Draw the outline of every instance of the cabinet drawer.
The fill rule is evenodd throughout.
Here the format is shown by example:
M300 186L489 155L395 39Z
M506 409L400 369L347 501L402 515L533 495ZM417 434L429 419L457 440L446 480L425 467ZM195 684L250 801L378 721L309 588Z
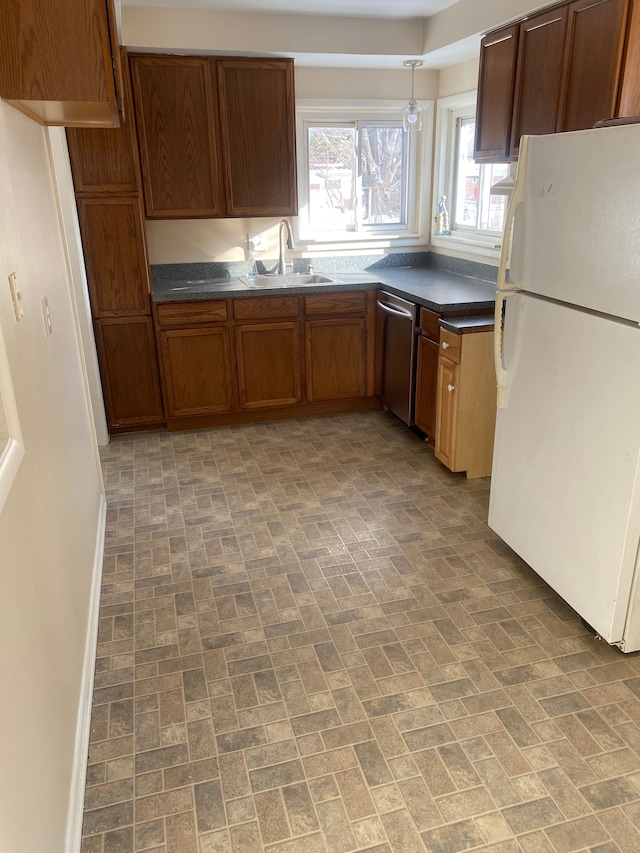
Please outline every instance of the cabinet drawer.
M340 293L330 293L315 295L310 295L305 297L305 314L308 316L317 316L321 315L325 316L364 313L366 308L366 292L362 291L360 292Z
M235 319L251 319L255 320L281 318L297 318L299 311L297 296L285 297L273 296L269 297L263 297L240 299L234 300L233 311Z
M426 308L420 308L420 331L429 338L435 341L439 341L440 330L439 323L441 315Z
M444 329L440 329L440 354L446 356L446 358L456 363L460 362L462 336L454 334Z
M157 305L157 314L159 326L164 327L193 323L225 322L228 318L228 313L226 300L212 301L181 303L167 303Z

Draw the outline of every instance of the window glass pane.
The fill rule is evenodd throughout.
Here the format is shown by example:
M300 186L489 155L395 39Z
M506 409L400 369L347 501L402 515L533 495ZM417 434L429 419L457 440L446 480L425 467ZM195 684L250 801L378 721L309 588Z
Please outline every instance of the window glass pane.
M309 220L313 230L342 230L353 229L355 225L356 161L357 143L356 131L354 127L329 126L325 127L313 126L308 128L309 174Z
M465 117L458 120L457 131L455 165L455 180L453 205L454 227L472 231L501 233L503 226L509 197L503 195L491 195L491 186L506 177L509 172L509 163L487 164L476 164L473 159L475 128L475 117Z
M453 209L455 220L455 225L475 229L478 221L478 210L480 166L474 162L473 157L475 126L475 118L462 118L459 123L458 130L455 196Z
M481 196L482 202L478 227L483 230L502 231L508 200L507 195L492 195L490 191L493 184L506 178L509 172L509 166L506 162L498 164L486 164L482 166L482 189Z
M404 178L406 165L406 135L401 127L395 127L366 125L362 127L361 145L362 169L362 207L361 222L366 225L378 225L403 224L405 220Z

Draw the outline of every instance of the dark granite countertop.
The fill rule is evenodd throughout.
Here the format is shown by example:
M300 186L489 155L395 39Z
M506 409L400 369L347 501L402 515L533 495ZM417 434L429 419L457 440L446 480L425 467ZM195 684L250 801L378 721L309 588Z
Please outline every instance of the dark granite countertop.
M440 327L455 334L463 334L471 332L480 332L489 331L494 328L494 314L481 314L480 315L444 318L439 320Z
M280 294L303 294L365 289L382 286L391 292L437 312L444 312L464 309L492 311L495 300L495 284L489 281L446 271L421 266L417 267L389 267L369 272L331 272L331 276L336 279L335 283L283 287L271 286L264 288L249 287L237 278L232 277L193 279L162 279L153 281L152 299L155 303L212 299L232 297L236 298Z

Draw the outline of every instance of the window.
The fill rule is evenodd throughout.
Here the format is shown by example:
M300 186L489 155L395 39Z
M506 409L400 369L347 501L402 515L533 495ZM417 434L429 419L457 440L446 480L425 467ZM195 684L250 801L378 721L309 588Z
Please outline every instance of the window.
M400 104L374 111L356 106L327 108L298 106L300 212L298 221L299 239L312 244L350 241L391 240L405 239L414 243L418 234L419 160L423 134L430 133L427 127L419 135L403 132Z
M491 186L507 177L509 170L509 163L489 164L478 164L474 162L473 157L475 130L475 116L457 116L455 130L453 180L451 199L450 221L454 230L461 229L479 233L502 234L508 196L491 194Z
M459 248L466 252L497 259L508 203L508 195L492 193L491 187L511 174L509 162L490 164L476 164L473 159L476 93L472 92L441 99L438 103L433 205L434 215L441 196L446 195L450 233L446 236L437 235L433 228L432 244L436 246L459 244Z

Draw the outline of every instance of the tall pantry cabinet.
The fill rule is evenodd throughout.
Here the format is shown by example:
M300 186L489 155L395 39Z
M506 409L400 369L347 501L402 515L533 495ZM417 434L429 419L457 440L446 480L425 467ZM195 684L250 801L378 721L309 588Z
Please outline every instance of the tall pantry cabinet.
M95 334L109 429L115 431L158 426L164 423L156 350L151 315L149 271L138 156L130 93L125 84L125 112L119 128L110 129L67 128L67 134Z

